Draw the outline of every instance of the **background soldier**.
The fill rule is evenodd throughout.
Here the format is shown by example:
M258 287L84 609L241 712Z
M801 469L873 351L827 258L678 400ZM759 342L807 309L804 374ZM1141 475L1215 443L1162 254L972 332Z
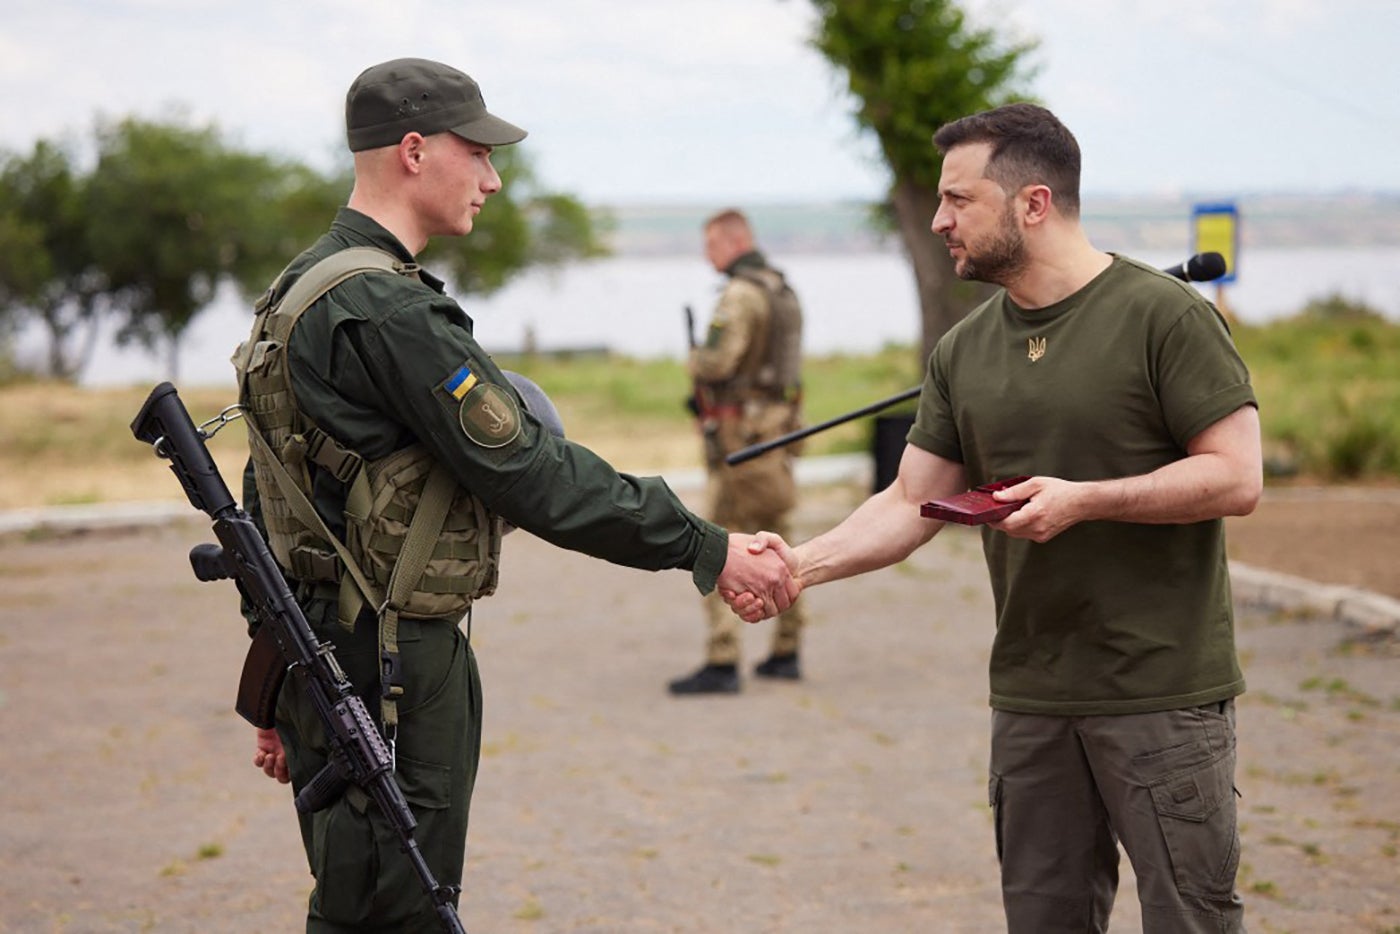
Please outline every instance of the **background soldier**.
M711 320L704 343L691 349L688 366L695 388L694 404L704 437L708 485L708 518L735 531L785 530L797 497L793 471L794 447L785 447L733 467L723 463L726 454L795 429L800 421L801 307L781 272L771 267L756 248L750 223L740 211L729 209L712 216L704 225L705 255L715 269L729 277ZM669 682L672 694L733 693L740 689L738 669L741 653L738 621L726 608L718 592L711 592L703 600L709 628L706 663L692 674ZM757 676L793 680L800 679L799 652L804 615L795 605L778 617L768 658L754 667Z

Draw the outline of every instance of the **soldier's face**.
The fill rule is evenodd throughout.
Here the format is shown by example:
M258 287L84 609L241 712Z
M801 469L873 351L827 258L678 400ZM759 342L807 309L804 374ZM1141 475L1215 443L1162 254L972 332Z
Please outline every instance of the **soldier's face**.
M743 251L739 246L734 233L722 224L713 224L705 230L705 256L716 271L723 272Z
M425 154L431 162L424 169L428 173L424 204L431 235L465 235L473 229L475 217L480 213L488 197L501 189L501 180L490 160L492 147L467 141L450 132L442 132L425 139Z

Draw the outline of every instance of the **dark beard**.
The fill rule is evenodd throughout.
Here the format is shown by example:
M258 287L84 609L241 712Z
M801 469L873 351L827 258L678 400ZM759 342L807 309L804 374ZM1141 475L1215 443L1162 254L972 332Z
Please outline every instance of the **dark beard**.
M1002 225L996 234L975 257L969 250L961 267L955 270L960 279L980 281L1003 286L1023 270L1027 264L1027 259L1024 240L1008 211L1004 216Z

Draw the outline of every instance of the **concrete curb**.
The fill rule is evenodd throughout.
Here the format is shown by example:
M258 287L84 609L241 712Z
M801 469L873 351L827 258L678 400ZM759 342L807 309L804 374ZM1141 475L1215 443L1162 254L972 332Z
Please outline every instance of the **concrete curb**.
M1237 604L1256 608L1334 620L1347 626L1360 639L1380 639L1394 636L1400 628L1400 601L1385 595L1356 588L1323 584L1304 578L1257 568L1238 562L1230 562L1230 571L1233 595Z
M1400 600L1366 590L1321 583L1236 562L1229 563L1234 599L1242 606L1338 621L1363 639L1383 639L1400 633ZM0 536L71 533L138 527L197 517L186 500L165 500L34 508L0 512ZM864 453L797 460L797 480L802 486L851 482L869 486L873 475L873 459ZM677 491L697 491L705 485L705 470L699 468L662 473L670 486Z

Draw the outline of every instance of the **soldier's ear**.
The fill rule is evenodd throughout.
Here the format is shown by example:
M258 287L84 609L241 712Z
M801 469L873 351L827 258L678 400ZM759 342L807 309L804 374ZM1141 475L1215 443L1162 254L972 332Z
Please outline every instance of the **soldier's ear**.
M412 174L417 174L421 172L423 162L427 153L427 139L417 132L411 132L404 135L398 144L397 153L400 164L406 171Z

